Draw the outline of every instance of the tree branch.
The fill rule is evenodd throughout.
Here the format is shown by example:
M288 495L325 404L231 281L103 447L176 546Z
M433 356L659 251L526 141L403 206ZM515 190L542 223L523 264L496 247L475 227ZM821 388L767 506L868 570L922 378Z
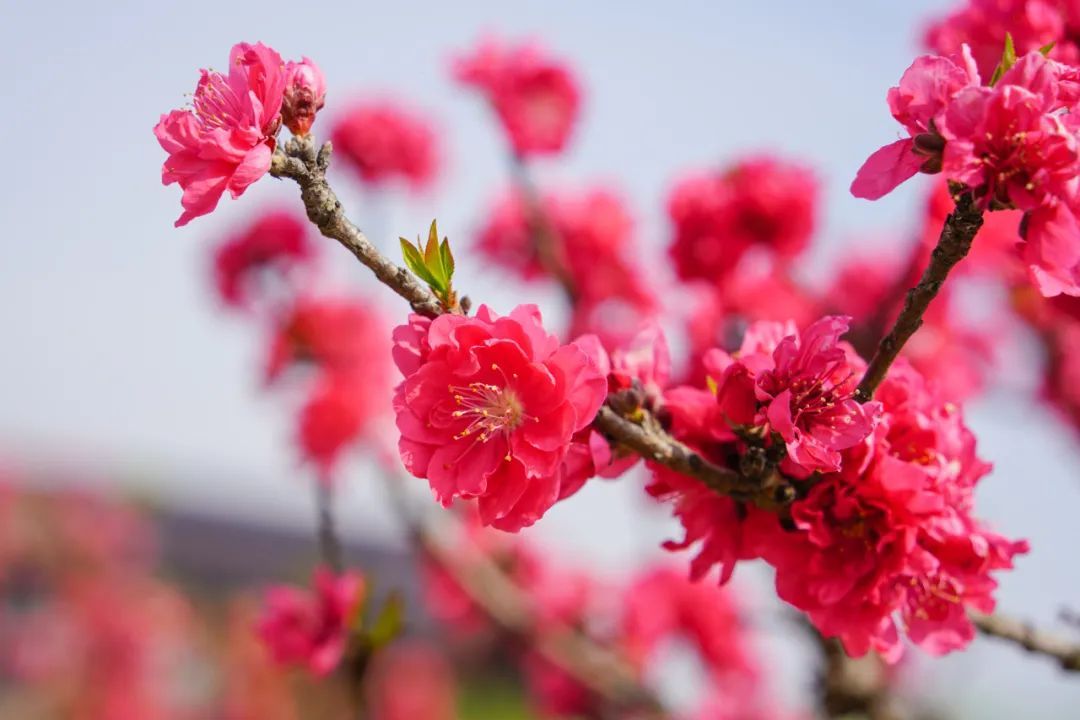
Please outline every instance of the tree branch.
M982 211L977 207L970 192L958 192L954 187L950 186L954 193L955 209L945 220L936 246L931 255L930 261L917 285L908 291L902 310L890 330L881 340L856 391L856 397L861 403L870 400L904 345L921 325L923 316L931 302L938 293L952 268L968 254L973 240L983 223Z
M315 483L316 490L317 532L321 560L336 574L340 574L344 569L342 549L337 533L333 515L332 486L327 478L318 478Z
M328 141L316 154L313 139L309 136L291 138L274 153L270 170L271 176L296 180L301 190L301 197L309 219L324 236L338 241L375 274L378 279L407 301L417 313L430 317L440 314L442 308L433 294L406 269L395 264L380 253L359 228L346 218L342 205L325 178L332 148Z
M324 176L329 162L330 144L326 143L316 156L311 137L291 139L275 153L271 173L276 177L292 178L300 185L302 198L309 218L325 236L338 240L375 273L377 278L407 300L418 313L432 318L445 311L431 293L406 269L395 265L378 251L355 225L345 217L343 208ZM764 483L742 477L732 470L713 465L665 432L656 418L639 408L640 422L631 421L608 407L603 407L594 424L607 437L633 450L649 460L699 480L716 491L743 500L752 501L763 507L774 507L788 503L796 496L792 487L778 475Z
M1029 623L998 614L988 615L972 613L971 617L976 626L983 634L1012 642L1032 653L1046 656L1054 660L1066 671L1080 672L1080 643L1074 643L1045 631L1039 630Z
M544 632L537 632L538 626L530 599L498 566L492 559L479 552L469 559L439 537L446 534L425 526L411 509L401 485L395 478L383 473L384 484L391 497L391 503L417 549L446 571L477 606L505 631L526 641L546 658L611 704L621 718L625 711L635 711L633 717L643 720L663 720L668 714L657 696L639 681L633 669L618 653L598 643L577 629L553 622L546 622Z
M532 179L525 160L521 155L513 154L511 161L511 171L525 207L529 228L537 258L542 268L558 282L571 305L574 306L578 297L578 291L568 268L562 260L559 250L561 244L558 232L550 216L543 207L543 200Z

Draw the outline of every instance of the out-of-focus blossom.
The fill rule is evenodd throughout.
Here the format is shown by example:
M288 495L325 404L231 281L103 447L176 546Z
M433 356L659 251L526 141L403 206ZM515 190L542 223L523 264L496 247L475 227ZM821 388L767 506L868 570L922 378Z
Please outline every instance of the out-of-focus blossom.
M670 251L678 276L685 280L702 280L720 287L736 269L745 254L753 249L781 262L789 261L808 245L816 224L819 189L817 180L811 171L800 165L768 156L753 156L740 161L724 170L692 175L680 181L673 190L668 201L668 213L675 231Z
M261 215L241 231L228 237L216 250L214 256L214 279L219 296L229 306L246 309L267 299L266 294L273 295L273 285L285 285L291 292L297 271L311 264L316 254L316 249L310 238L305 221L286 211L270 211ZM269 288L262 287L264 282L270 284Z
M533 44L509 45L490 38L480 42L471 52L456 59L453 66L453 73L458 81L482 92L497 114L516 154L521 157L562 152L567 143L580 111L581 100L578 82L567 65L550 57L538 46Z
M648 569L633 581L625 594L622 622L623 643L631 660L640 667L650 664L664 643L674 638L685 638L700 658L714 686L722 686L732 703L753 697L759 688L760 675L749 644L749 632L742 622L731 587L720 588L713 584L693 582L669 566Z
M528 279L540 277L555 278L567 283L574 296L574 307L570 337L596 333L611 348L618 347L639 328L643 318L654 315L658 303L637 264L637 249L633 237L633 223L621 200L614 193L601 188L579 193L546 194L540 201L540 208L529 208L519 193L510 193L498 201L478 236L478 248L488 258Z
M968 45L983 77L990 77L1001 58L1006 35L1011 34L1018 55L1053 45L1050 56L1061 61L1075 64L1080 58L1075 38L1080 35L1080 6L1071 0L967 0L948 15L932 23L926 31L925 42L928 47L942 55L960 52L963 43Z
M438 151L435 133L425 119L389 101L355 102L336 119L330 133L335 152L363 183L378 186L394 180L404 180L414 188L422 188L430 184L438 171Z
M305 57L299 62L291 61L287 64L284 95L281 110L283 124L295 135L306 135L314 122L317 112L321 110L325 104L326 88L326 81L322 72L314 62Z
M453 720L457 717L453 673L448 659L433 646L419 642L400 642L377 653L367 676L366 687L372 720Z
M385 344L387 335L382 319L368 303L356 299L300 297L279 321L271 340L266 369L267 380L282 383L283 372L290 368L311 370L306 399L298 413L297 440L304 458L314 463L324 481L329 479L344 451L363 439L376 439L378 420L388 412L391 393L391 370Z
M337 575L327 568L321 567L314 572L311 590L288 586L274 586L266 592L264 611L258 626L259 634L274 660L279 663L303 666L318 676L326 675L336 668L346 651L349 631L355 615L364 599L365 583L361 576L353 572L347 572Z
M227 75L203 69L189 109L175 110L163 116L153 130L161 146L169 155L162 168L162 182L166 185L178 182L183 190L182 204L184 211L175 224L181 226L214 210L226 189L235 200L254 182L268 172L281 120L280 114L285 88L285 66L279 54L262 44L239 43L230 52Z
M512 532L536 522L560 496L561 468L573 435L590 424L606 394L606 381L589 356L575 344L563 345L543 328L538 309L525 305L500 318L484 305L474 317L445 314L430 322L425 341L409 343L414 348L426 347L417 359L400 352L394 357L406 377L396 390L394 401L402 462L415 477L427 478L437 499L446 507L456 498L477 499L482 522ZM397 332L419 331L423 325L413 320Z

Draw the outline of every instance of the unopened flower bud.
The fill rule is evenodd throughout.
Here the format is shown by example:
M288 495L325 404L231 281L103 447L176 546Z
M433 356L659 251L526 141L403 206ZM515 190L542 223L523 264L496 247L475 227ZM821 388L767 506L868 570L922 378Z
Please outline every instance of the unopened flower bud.
M325 105L326 84L324 75L314 62L305 57L299 62L288 62L286 69L286 84L281 112L284 123L294 135L301 136L308 134L318 111Z

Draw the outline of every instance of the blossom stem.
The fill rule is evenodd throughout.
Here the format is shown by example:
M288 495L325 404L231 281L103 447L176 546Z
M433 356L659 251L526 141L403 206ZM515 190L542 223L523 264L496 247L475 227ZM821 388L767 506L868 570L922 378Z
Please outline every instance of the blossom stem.
M346 218L342 205L326 179L331 151L330 142L325 143L317 153L311 135L292 138L274 153L270 173L273 177L293 179L298 183L308 218L324 236L338 241L372 271L380 281L410 303L415 312L432 318L441 312L440 304L431 292L406 269L395 264L379 252L360 229Z
M540 653L611 704L614 717L626 717L626 711L634 711L633 717L645 720L663 720L669 717L659 698L640 682L630 665L616 652L575 629L547 620L543 632L539 632L531 600L492 559L481 552L469 553L468 559L440 536L449 535L448 528L437 529L422 521L410 506L401 482L384 472L383 481L395 510L417 551L446 571L477 606L507 633L525 640Z
M559 282L571 306L575 306L578 295L577 289L568 269L560 259L558 231L544 207L542 199L529 171L526 159L515 152L511 157L511 172L525 207L528 226L538 260L542 268Z
M924 315L931 302L938 293L952 268L966 256L978 231L983 223L983 212L976 205L971 193L966 191L957 192L951 185L956 206L944 222L938 242L931 255L930 261L917 284L908 291L900 314L889 331L881 340L856 390L855 396L861 403L870 400L904 345L922 324Z
M1032 624L999 614L987 615L972 613L971 618L978 629L985 635L1006 640L1018 645L1032 653L1052 657L1065 671L1080 672L1080 643L1074 643L1045 631L1035 628Z
M609 439L634 451L646 459L698 480L714 491L740 500L752 502L763 508L775 508L788 504L794 498L795 490L777 475L775 483L759 483L744 477L734 470L716 465L708 461L685 445L652 425L657 424L651 415L644 415L644 421L640 424L628 420L606 405L601 407L594 422L594 426Z
M320 555L323 562L336 574L340 574L344 568L341 544L337 532L333 514L333 503L332 486L328 479L320 479L315 483L316 489L316 499L318 523L318 535Z

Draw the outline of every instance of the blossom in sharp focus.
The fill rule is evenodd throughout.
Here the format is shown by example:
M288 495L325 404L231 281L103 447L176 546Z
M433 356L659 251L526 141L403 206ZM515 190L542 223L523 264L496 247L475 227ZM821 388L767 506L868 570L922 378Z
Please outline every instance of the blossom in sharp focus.
M270 211L262 215L241 231L228 237L215 251L213 262L215 284L220 298L229 306L246 309L264 299L265 291L272 295L273 287L263 287L262 282L289 284L292 280L296 270L311 263L315 259L316 249L308 233L308 224L302 219L286 211Z
M669 251L679 277L684 280L703 280L720 286L735 271L744 255L753 249L779 261L788 261L807 247L816 225L819 186L814 174L803 166L768 156L752 156L739 161L724 170L692 175L680 181L669 195L667 210L675 233Z
M290 586L271 587L266 594L263 614L258 624L258 632L264 644L277 663L304 666L317 676L327 675L337 666L345 653L350 625L364 597L365 585L363 578L355 572L347 572L337 575L327 568L321 567L314 572L311 590Z
M474 317L444 314L427 324L426 341L401 342L404 331L420 332L426 323L414 322L399 329L395 358L405 377L395 392L394 405L400 437L399 448L404 465L415 477L427 478L437 499L446 507L456 498L476 499L482 523L513 532L536 522L560 497L561 467L574 434L590 425L606 394L607 381L586 353L575 344L562 345L544 329L536 306L522 305L502 318L483 305ZM414 347L421 355L409 357L405 347Z
M764 558L776 568L778 595L804 611L822 634L840 639L849 655L860 656L873 649L891 662L903 654L902 634L931 654L940 655L965 647L975 635L967 610L989 613L994 609L992 572L1011 568L1014 555L1028 551L1026 541L1011 541L989 530L972 515L975 485L990 468L975 455L975 442L958 409L934 395L931 386L903 360L896 362L877 393L885 410L872 438L848 451L841 472L824 475L790 510L796 530L763 547Z
M228 74L203 69L190 107L163 115L153 132L169 156L162 167L162 182L166 185L178 183L184 191L181 202L184 211L175 223L178 227L187 224L191 219L212 212L226 189L234 199L269 170L276 136L281 124L280 112L285 90L285 66L277 52L262 44L239 43L230 50Z
M492 38L483 41L468 54L456 59L453 66L454 77L460 82L482 92L497 114L516 154L521 157L562 152L580 113L581 100L578 82L567 65L549 57L542 49L532 44L506 45Z
M435 133L425 119L390 102L353 102L335 121L331 130L331 138L335 152L363 183L378 186L394 180L404 180L415 188L426 187L434 178L438 168L438 151Z
M854 392L863 370L863 362L839 338L848 330L849 318L830 316L818 320L800 333L778 323L757 323L748 330L742 347L735 357L717 349L705 358L707 371L717 387L716 398L725 419L734 426L753 428L767 438L775 433L786 446L786 455L782 463L784 471L800 477L815 471L839 471L842 451L859 443L871 433L878 408L875 403L861 404L854 399Z
M285 89L281 111L283 123L294 135L302 136L309 132L317 113L325 106L326 81L322 72L314 62L305 57L299 62L290 61L286 67Z
M898 85L889 89L887 100L892 115L906 130L909 137L891 143L874 152L863 164L851 186L853 196L873 200L879 199L919 172L936 173L942 170L941 156L945 143L940 132L946 111L957 94L965 88L978 87L981 80L969 51L965 46L959 54L951 56L921 56L905 71Z
M961 59L926 56L917 59L888 97L894 114L912 136L881 149L867 160L852 185L853 195L876 200L919 171L941 174L948 180L961 186L982 210L1020 209L1024 214L1019 233L1025 241L1021 251L1031 281L1045 297L1060 294L1080 295L1080 224L1077 220L1080 162L1077 121L1070 111L1080 97L1079 69L1048 59L1036 50L1022 57L991 86L981 85L967 49Z
M1013 208L1026 212L1020 231L1025 241L1021 251L1030 279L1044 296L1080 294L1080 225L1077 221L1080 157L1076 121L1058 112L1076 103L1074 80L1065 80L1066 69L1035 51L1021 58L993 87L972 87L957 95L944 116L943 134L946 139L942 167L947 178L968 186L979 205L988 209Z

